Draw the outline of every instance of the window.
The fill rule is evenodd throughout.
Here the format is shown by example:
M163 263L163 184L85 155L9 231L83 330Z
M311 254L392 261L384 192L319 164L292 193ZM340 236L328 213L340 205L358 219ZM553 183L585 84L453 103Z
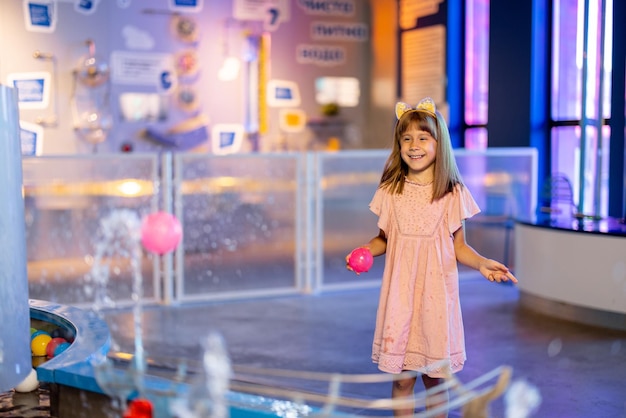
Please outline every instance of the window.
M566 175L573 185L575 201L578 205L578 212L585 215L606 216L608 209L608 166L610 129L608 125L610 114L612 27L612 0L553 0L552 41L551 101L550 112L552 123L550 144L552 157L551 166L552 173L561 173Z
M488 138L486 127L488 114L489 54L489 0L468 0L466 4L465 25L465 89L464 118L467 129L464 134L464 143L466 149L482 150L487 148Z

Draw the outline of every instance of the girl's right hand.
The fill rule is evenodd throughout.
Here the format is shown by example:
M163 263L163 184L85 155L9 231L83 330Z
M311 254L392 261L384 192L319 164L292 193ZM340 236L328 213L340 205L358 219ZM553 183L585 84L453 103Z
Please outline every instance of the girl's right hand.
M365 245L357 248L352 251L346 258L346 268L352 271L358 275L361 273L369 271L373 264L373 256L369 247L370 246Z
M355 250L353 249L350 253L346 255L345 259L346 263L346 269L350 271L354 272L354 270L350 265L349 261L353 251ZM355 274L359 275L360 274L355 272Z

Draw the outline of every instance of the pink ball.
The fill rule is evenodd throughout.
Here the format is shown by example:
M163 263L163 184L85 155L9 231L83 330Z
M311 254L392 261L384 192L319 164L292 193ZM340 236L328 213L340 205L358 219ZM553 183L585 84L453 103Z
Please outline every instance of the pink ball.
M182 237L182 228L180 223L176 217L171 214L164 212L157 212L147 216L142 222L141 231L141 242L145 249L150 252L161 255L173 251L179 243Z
M354 250L351 254L349 258L349 264L353 271L357 273L367 272L373 264L373 257L369 249L361 247Z

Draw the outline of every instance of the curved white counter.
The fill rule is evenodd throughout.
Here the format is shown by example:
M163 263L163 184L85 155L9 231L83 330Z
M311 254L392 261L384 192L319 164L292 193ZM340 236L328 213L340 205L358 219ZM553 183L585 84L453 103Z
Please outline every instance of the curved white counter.
M515 227L515 274L519 280L520 302L523 307L548 315L587 324L621 330L626 330L626 225L615 220L588 222L571 221L564 223L559 223L549 220L545 222L529 222L517 221Z

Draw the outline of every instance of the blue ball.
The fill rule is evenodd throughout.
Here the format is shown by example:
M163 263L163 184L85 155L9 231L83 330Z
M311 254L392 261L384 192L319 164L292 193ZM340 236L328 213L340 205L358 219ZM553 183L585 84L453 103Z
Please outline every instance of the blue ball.
M60 344L55 348L54 353L54 355L55 357L64 352L71 344L67 342L65 342Z

